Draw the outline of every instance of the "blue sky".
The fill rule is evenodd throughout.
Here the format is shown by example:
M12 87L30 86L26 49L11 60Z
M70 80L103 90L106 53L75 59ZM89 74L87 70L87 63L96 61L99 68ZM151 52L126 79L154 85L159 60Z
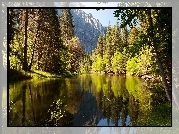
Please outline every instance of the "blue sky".
M98 11L95 9L82 9L84 12L88 14L89 13L91 13L93 17L93 18L98 19L100 23L104 26L108 26L109 25L109 21L110 21L110 25L112 26L116 24L117 20L118 21L116 17L114 17L114 14L113 14L116 9L112 9L98 10ZM105 3L89 2L79 2L86 7L117 7L117 4L120 2L109 2L105 4ZM58 5L57 3L59 2L55 2L55 5L56 3L58 7Z
M113 26L115 23L116 25L117 19L118 18L114 17L114 14L113 14L116 9L112 9L98 10L98 11L94 9L81 9L87 13L91 13L92 14L94 18L98 19L100 23L104 26L108 26L110 20L110 24ZM117 7L117 3L120 3L118 2L112 2L106 3L108 4L102 3L98 4L97 2L80 2L84 5L86 6L84 7Z
M117 18L113 16L115 15L113 14L116 9L112 9L98 10L98 11L95 9L81 9L86 13L91 13L94 18L99 20L100 23L104 26L108 26L110 20L110 23L112 26L116 24L117 20Z

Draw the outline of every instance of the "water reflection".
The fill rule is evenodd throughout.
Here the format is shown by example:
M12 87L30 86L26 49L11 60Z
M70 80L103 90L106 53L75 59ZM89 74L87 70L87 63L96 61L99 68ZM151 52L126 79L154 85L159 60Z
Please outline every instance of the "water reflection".
M147 125L143 120L150 112L155 98L151 91L141 79L133 77L115 76L93 75L80 75L72 78L59 79L39 80L25 81L17 83L11 83L9 92L10 94L10 98L9 125L12 126L140 126Z

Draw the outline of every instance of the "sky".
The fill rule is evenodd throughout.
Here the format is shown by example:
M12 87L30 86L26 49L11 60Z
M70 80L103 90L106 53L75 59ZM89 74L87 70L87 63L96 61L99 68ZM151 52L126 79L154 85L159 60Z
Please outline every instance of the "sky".
M104 26L108 26L110 20L110 25L112 26L116 24L117 20L117 17L114 17L114 14L113 14L116 9L112 9L98 10L98 11L95 9L81 9L86 13L91 13L93 17L93 18L98 19L100 23Z
M113 16L115 15L113 14L116 9L112 9L98 10L98 11L95 9L80 9L82 10L86 13L88 14L91 13L93 17L93 18L98 19L100 23L104 26L108 26L110 20L110 25L112 26L116 24L117 20L117 18ZM117 7L117 4L120 2L109 2L105 4L106 3L102 3L98 4L97 2L79 2L86 7ZM55 2L55 5L56 3L58 7L58 5L57 3L59 2Z
M94 18L98 19L100 23L104 26L108 26L110 20L110 25L112 26L116 24L117 20L117 18L113 16L115 15L113 14L116 9L112 9L98 10L98 11L95 9L83 9L82 10L86 12L84 13L91 13ZM102 3L98 4L97 2L80 2L84 5L86 6L84 7L116 7L118 2L112 2L106 3L108 4Z

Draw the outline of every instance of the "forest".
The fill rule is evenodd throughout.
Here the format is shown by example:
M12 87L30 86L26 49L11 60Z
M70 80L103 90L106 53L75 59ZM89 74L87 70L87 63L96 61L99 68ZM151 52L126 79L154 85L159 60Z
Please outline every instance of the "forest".
M158 8L154 9L150 8L142 9L144 8L128 9L117 9L114 13L114 17L118 17L121 21L121 23L117 22L114 26L108 25L106 34L99 36L95 49L90 53L85 53L83 46L74 32L74 26L70 9L63 9L61 16L58 17L56 9L45 9L41 8L37 9L34 8L30 9L16 9L10 8L8 16L8 47L9 57L8 61L9 77L10 81L23 79L27 79L35 77L69 77L78 74L89 73L93 73L111 75L129 75L141 77L148 81L149 80L161 82L165 90L166 96L171 103L171 89L172 57L172 22L171 24L172 16L172 12L171 8ZM127 29L127 25L130 26L130 30Z

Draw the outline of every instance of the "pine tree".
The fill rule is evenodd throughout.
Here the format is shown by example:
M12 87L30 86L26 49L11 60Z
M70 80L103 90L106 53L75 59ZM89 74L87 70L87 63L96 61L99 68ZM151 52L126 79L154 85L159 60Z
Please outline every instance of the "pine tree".
M112 35L113 41L111 48L113 49L113 56L114 54L114 53L120 49L120 44L121 40L120 35L120 30L119 21L118 23L117 21L115 26L114 24L113 31Z
M53 9L46 9L42 10L42 20L44 21L43 24L43 29L41 30L41 34L42 33L40 38L43 39L43 43L45 43L42 49L43 50L40 57L38 58L41 58L42 67L41 69L45 70L43 71L57 72L61 71L61 68L59 67L63 66L60 64L63 64L60 59L60 51L62 50L63 46L62 42L60 39L60 34L59 23L57 15L57 10ZM50 20L52 21L49 21Z
M78 37L75 36L75 37L70 40L69 39L66 43L68 49L67 51L68 55L67 53L68 59L67 57L68 62L67 60L67 65L68 71L73 72L71 73L75 72L79 72L79 69L80 61L84 56L84 50L78 38Z
M132 47L135 41L137 40L138 36L138 31L136 27L134 27L130 29L128 40L128 46L131 47Z
M103 36L104 35L100 34L98 39L96 51L97 54L100 54L101 57L103 57L103 52L104 54L103 50L104 52L103 48L104 50L103 45Z
M69 9L64 9L63 8L62 13L59 20L60 24L61 34L62 41L65 43L67 40L71 40L74 36L75 35L74 32L74 27L72 17L71 10Z
M122 43L121 41L120 48L121 53L122 52L124 47L127 47L128 33L127 28L125 27L123 28L121 28L120 36Z
M110 23L109 24L107 28L107 32L106 32L104 44L106 45L104 45L105 47L105 52L103 56L105 66L105 70L106 72L110 72L111 70L111 59L113 54L112 51L111 47L112 41L112 34L111 36L112 32L112 29Z

